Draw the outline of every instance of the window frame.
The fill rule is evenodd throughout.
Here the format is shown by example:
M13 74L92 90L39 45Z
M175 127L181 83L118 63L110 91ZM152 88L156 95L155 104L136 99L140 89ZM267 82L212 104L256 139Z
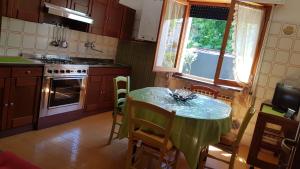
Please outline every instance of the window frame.
M268 25L272 8L272 6L269 6L260 4L248 3L238 0L232 0L231 3L220 3L214 2L179 0L175 1L186 1L183 3L187 3L187 7L185 13L185 17L183 22L183 26L180 37L175 62L175 67L173 68L160 67L156 66L158 55L158 50L156 50L156 53L153 68L153 72L175 72L177 76L185 76L189 79L195 79L195 81L201 81L205 83L221 86L229 86L238 88L242 88L246 86L251 86L253 82L255 75L257 72L258 63L260 59L260 56ZM200 77L192 75L180 73L179 71L185 37L186 35L188 20L190 16L190 10L192 5L201 5L212 6L227 7L229 8L229 12L225 30L224 33L218 61L215 75L214 79L210 80ZM226 53L226 49L227 43L229 36L230 28L232 24L235 11L236 4L243 5L264 10L264 18L263 18L260 30L259 38L257 43L254 57L248 84L244 84L233 80L221 79L220 78L221 71L223 63L224 56ZM165 13L166 9L167 0L164 0L158 36L157 49L159 48L160 44L161 31L161 27Z

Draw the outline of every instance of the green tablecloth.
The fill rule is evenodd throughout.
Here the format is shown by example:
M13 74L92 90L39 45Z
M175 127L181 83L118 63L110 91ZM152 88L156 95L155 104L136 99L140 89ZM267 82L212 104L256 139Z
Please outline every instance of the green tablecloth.
M221 135L230 131L231 127L231 107L223 102L203 95L197 95L197 98L189 101L185 103L174 100L169 94L169 88L150 87L133 91L128 94L135 100L148 102L169 110L176 110L176 115L171 132L170 138L173 143L185 156L185 157L191 169L196 169L201 148L208 145L218 143ZM140 112L139 116L157 123L162 123L161 118L156 116L152 113L144 110ZM128 132L127 113L125 107L123 122L123 124L120 130L120 138L123 138L127 136Z

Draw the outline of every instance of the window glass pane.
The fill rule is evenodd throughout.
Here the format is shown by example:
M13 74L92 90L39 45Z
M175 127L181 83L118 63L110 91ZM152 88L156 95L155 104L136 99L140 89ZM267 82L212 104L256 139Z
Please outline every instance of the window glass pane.
M169 68L175 68L176 66L176 58L178 50L180 38L181 31L183 27L184 16L185 16L186 5L180 4L178 3L174 0L168 0L167 3L165 14L162 22L158 50L156 61L156 66L164 67Z
M215 76L217 66L221 48L227 21L225 20L221 20L202 18L196 18L190 17L187 32L185 43L185 47L183 53L183 57L182 61L181 68L182 73L188 74L210 80L213 80ZM227 49L230 50L230 48Z
M261 25L264 17L264 11L261 9L252 8L247 6L237 5L236 12L234 18L233 24L232 35L233 41L230 41L230 37L229 39L227 47L220 74L220 79L228 80L232 80L240 82L247 83L250 75L253 63L261 29ZM229 49L230 44L232 49Z

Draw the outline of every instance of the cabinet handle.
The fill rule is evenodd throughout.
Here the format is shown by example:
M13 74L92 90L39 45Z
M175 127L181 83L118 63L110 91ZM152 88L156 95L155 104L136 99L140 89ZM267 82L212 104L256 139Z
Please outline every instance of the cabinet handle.
M25 72L27 73L25 74L31 74L31 71L29 70Z
M10 106L14 106L14 103L12 102L11 101Z
M7 102L5 105L4 103L4 107L8 107L8 106Z

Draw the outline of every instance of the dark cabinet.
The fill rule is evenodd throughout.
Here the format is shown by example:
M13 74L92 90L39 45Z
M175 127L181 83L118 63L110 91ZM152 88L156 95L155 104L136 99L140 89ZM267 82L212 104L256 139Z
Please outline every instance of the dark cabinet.
M134 24L135 16L136 11L133 9L125 7L124 12L123 10L123 14L122 25L120 35L120 39L126 40L130 40L132 38L133 28Z
M40 9L41 0L9 0L7 6L7 16L10 17L24 20L34 22L38 22L39 19Z
M122 23L124 8L124 6L120 5L118 1L119 0L109 0L108 6L107 7L107 11L106 15L107 15L105 24L104 29L103 35L107 36L116 37L118 38L121 32Z
M40 98L42 73L42 68L20 67L16 68L12 67L13 68L0 68L0 71L4 70L10 74L5 77L0 77L0 94L1 126L2 130L20 127L28 125L36 124L38 114Z
M90 1L92 0L72 0L71 3L71 9L75 10L76 11L84 13L89 15L90 13Z
M106 13L107 8L108 0L93 0L91 7L91 16L94 20L94 22L91 26L90 24L90 32L96 34L102 35L103 33L105 23Z
M117 77L118 76L127 76L131 73L129 68L90 68L89 73L89 78L87 86L86 100L85 105L85 109L87 113L97 113L112 110L113 108L113 101L114 103L113 94L114 96L113 87L113 78Z
M1 5L0 3L1 7L1 12L2 16L7 16L7 10L8 0L1 0Z
M59 6L67 8L69 7L69 1L72 1L70 0L46 0L46 2Z

